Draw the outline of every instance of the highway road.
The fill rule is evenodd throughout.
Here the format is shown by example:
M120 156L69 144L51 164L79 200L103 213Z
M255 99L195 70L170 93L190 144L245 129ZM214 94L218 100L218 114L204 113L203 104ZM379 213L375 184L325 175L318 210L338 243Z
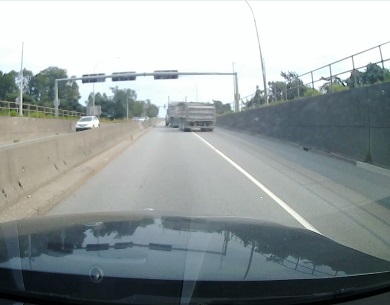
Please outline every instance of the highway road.
M378 257L390 260L390 175L375 173L359 167L352 163L321 153L303 150L295 145L258 136L251 136L218 128L213 132L181 132L177 129L157 126L138 140L108 165L67 198L54 207L48 214L138 210L146 208L192 214L190 215L205 214L231 216L251 217L315 231L340 243Z

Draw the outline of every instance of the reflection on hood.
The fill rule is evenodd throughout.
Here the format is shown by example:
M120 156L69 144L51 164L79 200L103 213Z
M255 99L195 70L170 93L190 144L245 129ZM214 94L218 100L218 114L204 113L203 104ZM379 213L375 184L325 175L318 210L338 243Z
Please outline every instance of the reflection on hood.
M331 299L343 292L382 286L389 282L390 263L338 244L322 236L310 231L247 219L216 217L188 217L165 215L150 211L137 214L100 214L57 216L34 218L0 224L0 293L38 297L52 303L54 296L56 301L69 303L81 301L85 304L124 304L207 304L215 301L230 304L269 300L281 304L292 297L302 298Z
M20 259L22 269L50 272L68 272L87 275L92 265L104 266L105 274L114 276L127 277L169 279L214 280L257 280L335 277L389 271L390 263L373 257L341 245L310 231L267 223L227 218L166 216L148 213L123 216L108 215L55 217L30 219L0 225L0 267L4 268L16 259ZM18 241L19 251L11 251L10 243ZM131 265L131 269L122 268ZM194 266L190 265L193 259Z

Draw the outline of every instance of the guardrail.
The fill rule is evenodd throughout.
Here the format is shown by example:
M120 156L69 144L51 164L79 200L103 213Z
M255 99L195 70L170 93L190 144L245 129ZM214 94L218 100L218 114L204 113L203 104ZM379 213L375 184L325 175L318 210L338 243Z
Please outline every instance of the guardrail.
M343 75L349 77L353 76L354 86L359 87L356 77L356 73L351 72L363 70L370 63L375 65L380 64L383 70L385 67L385 62L390 61L390 41L389 41L382 44L354 54L308 72L299 75L298 78L302 80L304 86L309 87L313 89L317 89L326 82L332 83L335 78ZM389 57L384 58L383 53L383 49L387 49ZM299 87L293 89L297 90L299 98ZM330 86L330 91L332 91L332 86ZM324 70L325 68L327 71L325 74ZM337 70L337 74L333 72ZM349 67L349 69L343 67Z
M354 87L359 87L364 86L357 81L356 72L365 69L369 63L382 66L380 67L384 70L390 61L390 41L384 43L354 54L297 76L297 79L303 82L299 85L288 88L287 81L280 101L277 98L269 104L274 104L278 102L283 102L293 99L287 97L293 95L295 100L304 97L302 91L303 85L306 89L311 89L311 97L319 93L314 90L321 90L321 88L324 84L329 83L329 93L333 92L333 87L332 85L336 78L342 79L344 75L344 79L351 77ZM264 103L256 103L250 107L247 107L247 103L257 95L254 93L241 98L239 107L240 111L266 105ZM268 96L272 98L274 95L271 88L267 87ZM234 102L231 103L231 108L234 109ZM265 99L263 94L259 94L261 98Z
M55 108L47 107L34 104L29 104L23 103L23 116L29 117L42 118L55 118ZM19 116L19 105L15 102L4 101L0 101L0 116ZM67 110L59 109L59 116L62 117L69 118L80 117L86 114L80 112Z

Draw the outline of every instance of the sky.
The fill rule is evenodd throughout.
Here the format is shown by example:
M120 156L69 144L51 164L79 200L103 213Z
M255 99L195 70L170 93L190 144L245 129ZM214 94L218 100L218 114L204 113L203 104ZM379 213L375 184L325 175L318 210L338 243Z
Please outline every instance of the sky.
M20 71L22 42L23 46L23 66L35 74L50 66L56 66L67 70L68 76L80 76L84 74L134 71L142 73L157 70L177 70L181 72L233 72L237 72L240 97L253 95L258 84L263 89L262 73L255 24L250 8L244 0L228 1L8 1L0 0L1 37L0 42L0 72ZM248 1L254 13L264 60L267 82L281 80L280 71L294 71L301 74L386 42L390 41L389 24L390 1ZM214 100L230 103L234 101L233 76L182 76L177 80L155 80L151 77L138 77L136 81L126 82L112 82L108 79L103 83L95 83L95 91L111 95L110 87L130 88L136 91L139 100L149 100L160 107L170 101L191 101L208 102ZM369 62L380 60L378 49L355 57L355 65L364 66ZM79 83L81 96L80 102L84 106L93 85ZM352 69L351 59L332 66L333 73ZM383 58L390 58L390 43L382 48ZM317 72L317 78L328 73L328 67ZM165 111L161 108L160 116Z

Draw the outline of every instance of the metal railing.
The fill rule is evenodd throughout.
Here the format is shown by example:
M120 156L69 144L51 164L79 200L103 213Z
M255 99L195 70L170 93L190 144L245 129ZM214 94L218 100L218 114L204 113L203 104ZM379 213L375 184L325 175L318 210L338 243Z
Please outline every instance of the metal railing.
M353 81L354 87L363 86L357 81L355 71L361 71L366 68L369 63L381 66L382 69L386 69L390 60L390 41L354 54L328 64L305 73L296 76L302 83L294 87L288 88L286 80L285 82L286 86L280 98L276 98L270 87L267 88L269 97L275 99L270 104L296 99L304 97L302 88L305 87L305 90L311 89L311 96L313 96L320 91L322 86L327 83L329 84L329 93L334 91L333 83L336 78L343 79L343 81L350 77ZM265 106L266 103L260 104L255 104L250 107L247 106L247 102L254 98L256 93L254 93L241 98L240 97L239 107L240 111ZM287 98L293 94L294 99ZM261 97L263 98L264 94L262 93Z
M47 107L34 104L29 104L23 103L23 117L46 118L55 118L55 108ZM0 116L7 116L11 117L11 116L15 117L19 116L19 106L16 102L4 101L0 101ZM80 112L67 110L59 109L59 116L66 118L77 118L82 116L86 114Z
M310 88L318 90L325 82L329 82L331 84L336 77L344 76L353 77L354 85L357 88L359 85L356 78L356 73L351 73L355 71L360 71L365 68L366 68L369 63L377 65L380 64L383 70L385 69L385 65L390 59L390 41L389 41L379 45L354 54L321 67L311 71L299 75L298 78L302 80L304 86ZM383 50L387 48L386 58L383 55ZM321 73L324 69L328 70L326 74ZM299 91L299 87L295 88L300 98ZM351 68L343 68L348 65ZM332 86L330 86L330 92L332 92Z

